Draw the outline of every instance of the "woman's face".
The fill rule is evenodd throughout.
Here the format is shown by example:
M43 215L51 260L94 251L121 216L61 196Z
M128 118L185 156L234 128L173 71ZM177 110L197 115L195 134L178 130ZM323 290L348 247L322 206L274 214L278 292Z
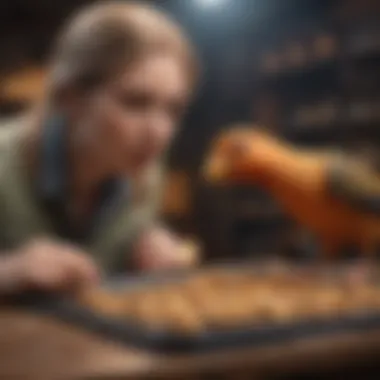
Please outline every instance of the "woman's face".
M188 102L189 92L189 83L184 68L179 59L169 55L156 55L137 62L134 66L130 67L116 80L101 87L89 97L78 121L79 128L89 128L88 139L96 153L104 162L108 168L116 174L123 174L135 172L144 167L163 153L172 139L174 133Z

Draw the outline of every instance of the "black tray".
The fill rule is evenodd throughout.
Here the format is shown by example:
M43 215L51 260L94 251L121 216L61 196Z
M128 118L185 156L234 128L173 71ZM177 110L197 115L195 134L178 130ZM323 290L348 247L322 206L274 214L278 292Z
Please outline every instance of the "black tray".
M260 347L266 345L275 345L301 339L305 339L322 336L328 337L351 333L365 333L369 331L380 330L380 311L369 311L327 319L312 320L275 325L258 325L247 328L228 330L208 331L192 335L185 335L149 330L135 321L125 319L121 320L104 316L79 304L72 300L42 293L36 292L9 298L7 303L25 310L50 316L86 330L94 332L103 337L126 345L156 351L168 353L196 353L241 347ZM134 288L138 286L146 286L155 282L172 281L183 275L177 274L171 275L153 277L113 281L108 284L111 288Z

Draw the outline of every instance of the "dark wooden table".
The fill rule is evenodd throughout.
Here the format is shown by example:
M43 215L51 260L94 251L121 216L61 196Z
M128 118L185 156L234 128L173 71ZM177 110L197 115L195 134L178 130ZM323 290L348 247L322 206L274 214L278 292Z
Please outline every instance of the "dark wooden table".
M0 379L42 380L49 379L138 379L156 378L191 379L208 378L212 375L219 379L228 378L232 379L247 378L263 379L290 376L293 380L298 373L322 373L336 369L376 363L380 361L380 332L363 335L348 335L333 339L317 339L293 342L279 346L262 349L247 349L230 352L225 351L206 355L170 356L156 355L108 342L100 337L47 318L8 310L0 310Z

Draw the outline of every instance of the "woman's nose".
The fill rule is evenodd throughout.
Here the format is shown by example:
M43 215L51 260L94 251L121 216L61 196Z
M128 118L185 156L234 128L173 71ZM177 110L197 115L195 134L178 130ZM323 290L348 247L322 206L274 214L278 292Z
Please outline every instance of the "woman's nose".
M169 118L161 115L157 115L154 119L151 120L148 126L147 131L147 138L157 143L164 142L170 139L173 129L172 123L170 122Z

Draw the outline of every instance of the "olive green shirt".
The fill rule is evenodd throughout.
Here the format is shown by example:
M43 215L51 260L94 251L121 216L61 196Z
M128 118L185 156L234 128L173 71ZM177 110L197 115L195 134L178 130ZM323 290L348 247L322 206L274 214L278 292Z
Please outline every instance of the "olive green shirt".
M17 121L0 128L0 244L3 251L9 251L22 245L35 238L49 238L57 240L66 240L54 227L54 217L42 203L34 182L28 172L28 165L23 147L24 135L23 122ZM113 206L106 210L96 224L87 238L79 244L88 253L93 257L100 267L109 272L119 269L127 264L133 242L145 228L149 227L155 220L160 198L162 175L159 165L155 165L140 176L139 180L127 180L127 191L122 190ZM49 161L49 157L44 159Z

